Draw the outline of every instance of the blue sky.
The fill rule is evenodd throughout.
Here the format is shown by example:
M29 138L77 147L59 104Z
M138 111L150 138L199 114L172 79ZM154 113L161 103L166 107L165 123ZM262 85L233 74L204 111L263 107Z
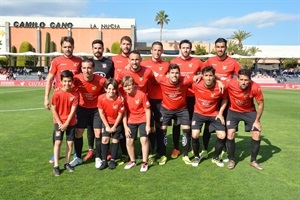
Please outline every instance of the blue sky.
M161 10L165 10L165 13L169 15L170 23L164 25L163 34L163 40L173 41L174 40L179 41L183 39L188 39L192 41L201 41L214 42L216 38L221 37L228 38L232 35L234 31L241 30L251 33L252 36L244 41L244 45L300 45L300 0L192 0L98 0L69 0L65 1L59 0L0 0L0 16L34 16L81 17L136 18L137 34L138 42L152 42L159 39L159 27L154 20L157 13Z

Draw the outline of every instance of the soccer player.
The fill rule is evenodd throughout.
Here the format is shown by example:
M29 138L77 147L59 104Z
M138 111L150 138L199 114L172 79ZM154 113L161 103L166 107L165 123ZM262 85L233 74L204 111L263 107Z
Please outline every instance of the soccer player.
M105 85L105 89L106 93L99 96L98 99L98 108L103 125L104 129L102 135L102 142L101 146L102 154L102 163L99 169L102 170L108 167L111 169L116 169L116 164L115 160L117 155L119 139L120 135L123 131L122 121L123 117L123 114L125 110L124 105L124 101L123 97L118 94L118 82L114 79L108 79ZM112 157L108 166L107 159L107 155L109 144L110 137L112 137Z
M193 83L192 88L194 92L195 96L195 104L193 117L192 122L192 145L195 158L191 166L197 167L200 161L199 150L199 138L202 126L205 122L209 122L209 132L216 131L217 139L215 145L215 152L211 162L215 163L218 167L223 167L224 163L219 160L219 156L223 148L223 141L226 136L225 129L225 123L223 115L223 112L227 105L228 99L226 89L222 94L216 81L215 74L215 69L211 66L207 66L202 69L202 80L198 83ZM219 103L222 99L221 107L219 109Z
M102 40L97 39L92 42L93 60L95 64L95 68L94 73L95 74L105 77L106 79L113 78L114 76L114 64L111 59L110 59L103 57L104 48L104 44ZM87 131L88 142L89 150L87 154L84 159L84 160L88 160L93 158L94 154L94 144L95 138L93 130L93 127L88 126Z
M180 75L183 76L191 76L196 75L201 73L201 70L203 66L203 62L197 58L191 57L192 47L192 43L188 40L184 39L186 40L183 40L179 43L180 57L175 58L170 61L171 64L177 64L180 68ZM180 128L178 124L177 126L173 126L173 135L174 149L173 149L171 157L173 158L177 158L180 153L179 148L179 147ZM187 107L189 115L189 119L191 120L193 115L194 109L195 99L194 94L191 88L188 89L187 98Z
M168 70L168 76L162 76L156 77L157 82L160 84L162 92L162 104L161 108L162 120L162 129L163 133L161 138L159 138L160 146L162 146L161 152L157 152L161 156L159 164L164 165L167 160L166 154L167 138L166 134L169 121L174 117L177 117L180 122L183 133L182 139L183 151L183 155L182 160L187 164L192 164L188 156L188 153L191 139L190 122L189 114L187 108L187 101L186 101L188 89L192 84L193 82L192 76L180 76L180 67L176 64L170 64Z
M228 151L229 160L228 169L232 169L236 166L235 159L235 140L234 140L236 129L240 120L245 122L245 132L251 132L252 136L251 145L251 155L250 166L251 166L259 170L263 169L261 165L256 161L260 146L260 135L262 128L260 120L263 113L264 107L264 98L260 86L251 80L251 70L247 69L241 69L238 73L238 79L230 82L228 86L228 91L230 102L230 106L228 111L226 120L227 132L227 139L226 143ZM254 102L254 98L257 104L257 112Z
M117 77L118 73L122 70L126 68L127 65L128 67L128 60L129 54L131 50L132 46L132 39L128 36L123 36L120 40L120 42L121 54L112 57L112 61L114 62L115 70L114 76Z
M216 75L226 86L234 76L238 74L238 72L241 68L238 62L234 59L228 56L226 52L227 48L227 40L223 38L218 38L215 42L215 44L216 56L215 56L208 58L204 64L206 66L212 66L216 71ZM207 122L205 125L203 136L203 148L200 154L201 158L206 158L208 157L208 153L207 151L210 138L211 134L208 129L209 124ZM228 162L228 158L227 156L226 149L225 147L221 154L221 158L224 162ZM224 116L226 117L228 106L225 110ZM225 144L226 139L225 137L224 144Z
M112 57L112 60L114 64L115 69L114 76L116 78L118 77L118 73L122 70L126 68L130 68L128 67L129 63L128 60L129 54L131 50L132 46L132 39L128 36L123 36L120 40L120 42L121 54ZM119 142L121 149L122 153L121 162L119 162L119 165L124 163L127 162L128 158L128 154L126 146L126 141L124 133L121 133Z
M151 120L151 132L149 135L150 147L150 153L153 153L149 157L153 155L155 151L155 144L158 139L158 135L162 135L161 126L161 115L160 111L162 98L162 94L160 86L156 81L149 81L148 86L148 97L151 107L151 113L152 111ZM163 60L162 59L163 49L163 45L161 42L157 41L152 43L151 52L152 55L150 59L141 61L141 66L143 66L153 71L154 76L166 75L169 65L169 63ZM154 160L153 156L150 161L154 161ZM157 147L158 149L163 147L157 146ZM159 154L158 157L160 157ZM159 149L158 152L160 151Z
M60 87L61 82L60 79L61 72L65 70L69 70L75 75L79 73L80 73L81 63L82 62L81 58L77 57L73 55L74 45L74 39L70 36L63 36L60 43L61 44L61 48L63 52L63 55L55 58L53 60L51 63L50 69L48 75L46 79L45 91L44 100L44 106L45 108L50 110L50 106L49 97L52 86L54 80L55 84L54 87L56 88ZM51 156L50 163L54 163L54 158L55 157ZM55 138L55 133L53 130L53 145L55 141L54 136Z
M129 76L124 76L121 83L125 93L124 97L125 99L125 103L126 111L125 115L123 119L123 123L125 131L126 139L127 150L130 158L130 160L124 168L125 169L130 169L136 166L135 154L134 149L134 141L137 137L138 131L139 129L140 137L140 141L142 148L142 164L140 170L142 172L148 171L148 162L147 164L149 150L149 146L148 135L151 129L150 126L150 116L151 118L150 104L147 97L145 93L137 89L133 77Z
M97 105L98 97L102 92L105 84L106 79L99 75L94 74L94 70L95 66L93 60L89 58L82 61L81 74L75 75L74 80L74 86L79 90L80 98L79 105L77 109L77 120L75 138L75 150L77 157L69 164L73 167L82 163L82 159L83 135L84 129L89 125L93 127L95 136L96 144L95 167L98 168L101 166L100 151L101 153L101 132L102 124L99 113Z
M54 92L52 98L51 104L51 108L54 120L55 141L54 146L54 164L53 173L55 177L60 175L59 163L60 151L63 138L64 132L66 132L66 139L67 143L66 148L66 161L64 165L64 169L68 170L69 172L73 172L74 168L69 164L75 133L76 116L75 114L79 99L78 92L72 89L73 77L73 73L68 70L63 70L60 75L61 76L60 83L61 87L57 88Z

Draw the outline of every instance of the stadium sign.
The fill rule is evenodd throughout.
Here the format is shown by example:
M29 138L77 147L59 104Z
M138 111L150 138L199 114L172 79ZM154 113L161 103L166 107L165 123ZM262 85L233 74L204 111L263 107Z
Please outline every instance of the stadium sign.
M46 27L46 23L44 22L39 22L41 23L35 22L26 22L20 21L22 22L15 21L13 24L14 27L19 28L44 28ZM73 26L74 25L70 22L51 22L49 25L49 27L54 28L72 28Z

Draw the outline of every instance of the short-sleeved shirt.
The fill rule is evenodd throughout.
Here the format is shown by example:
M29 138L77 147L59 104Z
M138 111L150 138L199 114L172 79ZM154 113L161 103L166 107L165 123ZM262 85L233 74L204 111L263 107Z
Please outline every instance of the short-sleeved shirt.
M255 105L253 100L255 99L257 101L262 101L264 97L263 98L263 94L259 85L252 81L249 84L248 88L244 90L241 89L238 85L238 80L234 79L233 78L228 86L228 93L230 101L230 105L229 109L233 111L240 112L248 112L255 111Z
M235 73L237 75L239 70L241 69L241 68L238 62L234 59L228 56L224 60L220 60L217 56L212 57L208 58L204 64L206 66L212 66L216 71L215 73L217 77L219 77L221 81L224 81L228 79L232 79ZM227 85L227 84L225 81L224 83Z
M135 94L132 96L126 93L124 96L125 102L125 107L127 111L128 120L128 124L135 124L142 123L146 122L146 114L145 109L146 109L150 108L150 104L147 97L145 93L139 90L136 90L136 94Z
M166 75L168 70L169 64L168 62L162 60L157 62L156 62L151 59L147 60L145 60L141 62L141 66L143 66L151 70L152 70L154 76L156 77L162 75ZM149 81L148 86L148 98L151 99L162 99L162 94L160 86L156 81Z
M181 76L191 76L196 75L200 73L203 66L203 62L197 58L191 57L190 58L185 60L180 57L178 57L173 59L169 62L172 64L177 64L180 68L180 72ZM192 97L194 96L193 92L191 88L190 87L187 95L189 96L187 97Z
M106 78L106 79L113 78L114 78L114 70L115 70L113 61L110 59L104 57L100 60L97 60L93 59L94 63L95 63L95 67L94 74L97 74Z
M121 81L123 77L127 76L131 76L134 80L135 84L137 85L139 90L144 91L142 92L147 93L148 91L148 85L149 81L154 80L154 76L152 71L146 67L140 66L141 68L138 72L134 72L131 70L130 69L128 70L125 69L119 72L118 77L117 75L116 79L119 83Z
M55 76L55 86L56 88L61 86L60 80L61 72L65 70L69 70L75 75L80 73L81 64L82 62L81 58L74 56L73 56L70 58L68 58L64 56L61 56L54 58L51 64L49 72Z
M98 102L97 106L100 110L101 108L105 114L107 120L109 124L114 124L116 120L119 113L124 113L125 109L124 105L124 101L123 97L119 96L118 96L114 99L109 99L106 94L103 94L98 97Z
M219 103L221 99L223 99L228 98L228 94L226 89L222 94L219 89L218 83L217 83L211 88L207 88L205 85L203 80L202 80L198 83L193 83L192 88L194 92L195 96L195 101L194 112L204 116L217 116L219 111Z
M73 90L69 91L64 91L60 88L58 88L53 92L51 103L56 106L56 111L62 123L65 123L71 111L72 106L78 106L79 99L79 95L77 91ZM69 124L69 126L74 126L76 123L76 115L74 114ZM55 119L54 118L54 123L57 123Z
M84 75L82 74L76 74L74 78L74 84L77 90L79 91L80 97L79 105L82 107L87 108L97 108L97 105L98 97L103 91L104 85L105 87L106 78L103 77L95 74L93 80L89 82L84 80Z
M113 55L112 60L114 64L115 70L114 76L117 77L118 74L121 70L126 69L124 68L128 65L129 61L128 63L128 57L124 57L122 54L118 54L120 55L114 56Z
M163 76L161 77L157 77L156 79L160 85L161 86L162 94L162 107L166 108L168 110L180 110L185 109L187 105L186 101L188 88L192 85L193 82L192 79L193 78L180 76L177 84L174 84L170 83L170 81L168 77Z

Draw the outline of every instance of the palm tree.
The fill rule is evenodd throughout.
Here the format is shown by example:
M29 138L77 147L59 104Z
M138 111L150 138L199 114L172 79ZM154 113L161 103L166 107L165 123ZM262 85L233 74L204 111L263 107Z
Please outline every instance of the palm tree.
M256 53L261 52L262 52L258 47L254 46L251 47L247 50L249 50L249 54L252 56L254 56Z
M163 26L164 24L168 24L169 21L171 21L167 18L169 17L166 13L165 15L165 11L163 10L162 10L158 12L155 18L155 22L156 21L159 26L160 24L160 41L162 41L162 32Z
M243 48L243 44L242 42L246 39L251 36L250 32L243 31L241 30L237 30L239 31L234 31L232 37L231 35L232 39L236 39L238 42L238 46L239 50L242 50Z

